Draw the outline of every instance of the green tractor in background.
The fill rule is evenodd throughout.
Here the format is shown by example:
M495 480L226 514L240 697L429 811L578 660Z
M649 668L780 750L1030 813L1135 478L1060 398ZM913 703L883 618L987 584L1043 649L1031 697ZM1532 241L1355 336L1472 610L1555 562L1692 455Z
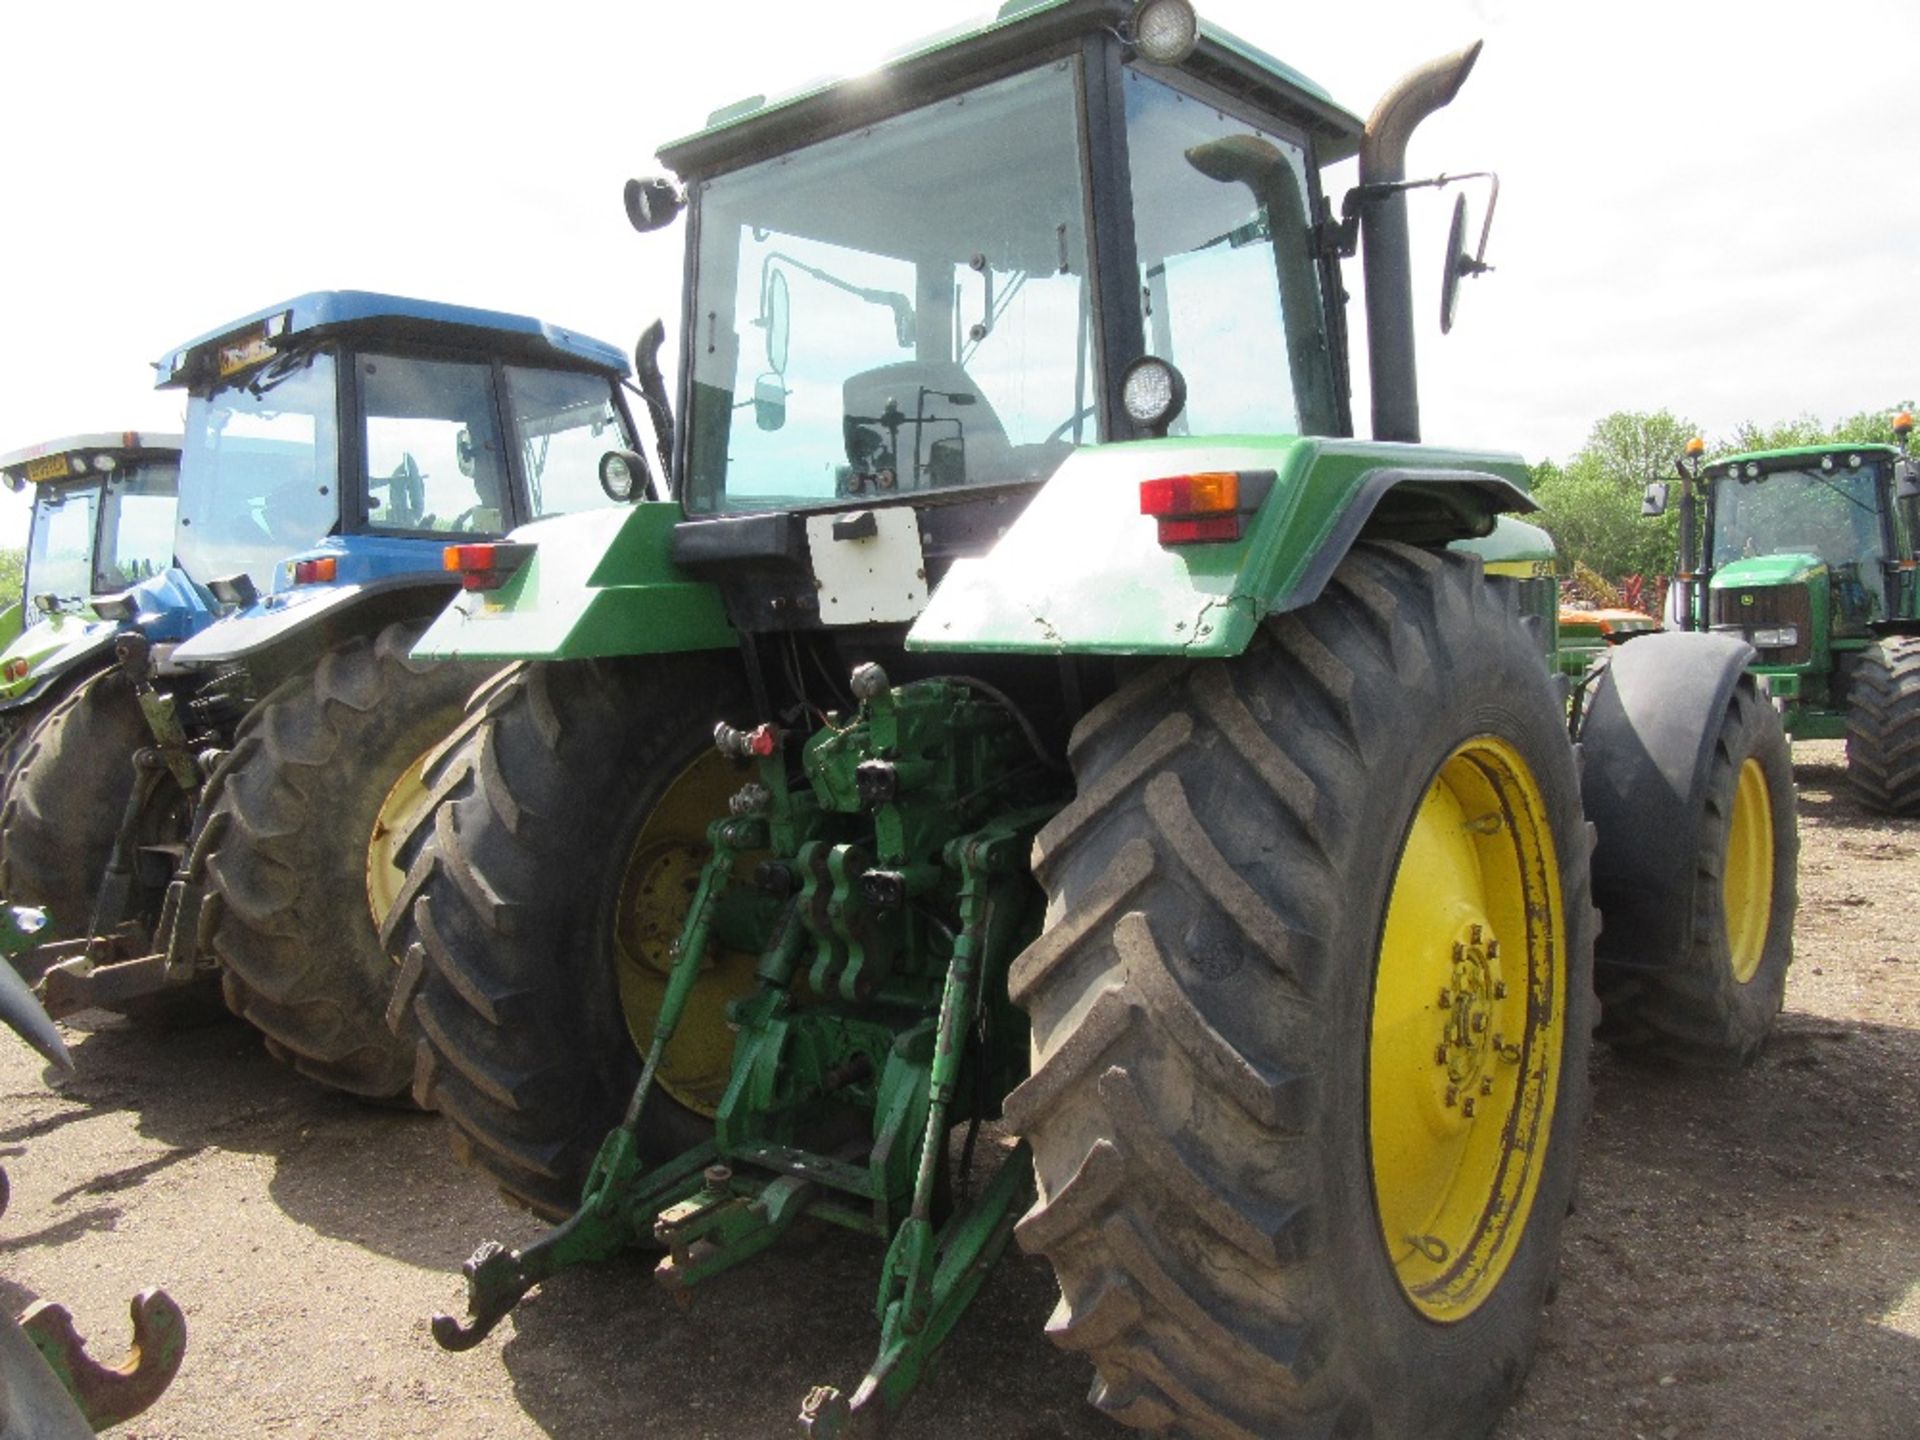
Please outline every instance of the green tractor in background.
M1864 805L1889 814L1920 814L1920 485L1907 445L1913 420L1903 412L1892 421L1896 445L1840 444L1743 453L1705 463L1703 442L1694 440L1678 463L1680 549L1670 614L1681 629L1738 636L1756 649L1755 665L1794 739L1846 739L1849 784ZM1642 513L1662 515L1670 502L1667 483L1649 485Z
M16 493L32 488L33 500L21 600L0 614L0 735L6 741L0 779L11 773L28 733L58 702L112 662L113 641L121 633L136 629L152 643L167 646L182 642L213 619L213 602L174 562L172 541L177 500L180 436L128 432L76 435L0 456L0 478Z
M1555 666L1551 545L1505 517L1533 509L1519 457L1420 445L1406 212L1408 136L1465 81L1478 46L1414 71L1364 123L1279 60L1198 21L1184 0L1021 0L978 29L909 48L876 77L733 107L660 155L679 178L630 182L629 218L649 232L690 211L679 414L655 407L671 459L665 483L620 521L564 516L449 552L466 589L415 653L516 663L480 694L422 779L437 803L399 842L408 876L384 932L402 969L390 1018L420 1035L415 1090L503 1191L564 1223L518 1251L485 1245L467 1265L469 1319L435 1319L448 1348L475 1346L532 1287L566 1267L655 1245L663 1285L684 1292L764 1251L804 1215L883 1245L879 1357L852 1394L821 1386L800 1410L808 1435L871 1433L899 1410L1010 1237L1052 1263L1063 1295L1047 1334L1094 1364L1093 1402L1123 1424L1158 1433L1277 1437L1484 1435L1527 1371L1573 1188L1594 1017L1596 911L1616 1042L1694 1060L1739 1061L1766 1036L1790 960L1796 833L1786 740L1733 638L1655 634L1619 648L1573 708ZM1364 237L1375 439L1352 439L1341 265ZM1358 153L1361 179L1336 216L1321 174ZM1480 261L1455 242L1446 254L1447 298ZM610 452L602 476L632 487L648 461Z

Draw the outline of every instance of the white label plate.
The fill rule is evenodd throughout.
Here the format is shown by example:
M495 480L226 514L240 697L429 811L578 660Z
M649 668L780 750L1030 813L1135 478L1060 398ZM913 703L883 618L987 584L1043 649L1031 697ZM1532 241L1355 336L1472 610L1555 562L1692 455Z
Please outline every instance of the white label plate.
M864 511L852 511L807 517L806 528L823 624L844 625L905 622L916 618L927 604L928 595L923 550L916 512L909 504ZM836 539L834 525L858 524L869 515L875 523L875 534L861 538Z

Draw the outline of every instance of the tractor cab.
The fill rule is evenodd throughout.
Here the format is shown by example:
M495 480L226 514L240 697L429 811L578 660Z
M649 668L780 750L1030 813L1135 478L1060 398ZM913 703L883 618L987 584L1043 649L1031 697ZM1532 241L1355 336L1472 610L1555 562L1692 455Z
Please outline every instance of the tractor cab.
M629 364L613 346L527 317L362 292L318 292L274 306L178 348L157 365L160 386L188 392L176 547L184 564L207 577L234 615L179 657L184 662L238 658L315 619L387 595L383 610L437 609L440 601L394 600L400 592L441 594L454 582L441 561L447 540L488 540L532 519L609 503L596 477L602 451L633 444L633 426L620 388Z
M1681 465L1681 575L1672 609L1682 628L1729 634L1750 644L1793 733L1800 738L1843 738L1851 679L1862 658L1888 636L1920 631L1920 575L1916 574L1916 532L1906 458L1893 443L1801 447L1744 453L1705 463L1696 450ZM1646 508L1653 514L1664 508L1666 486L1655 485Z
M1386 465L1352 434L1342 259L1355 253L1364 220L1377 440L1419 440L1404 192L1436 181L1404 181L1404 146L1414 126L1463 84L1478 47L1429 65L1373 131L1292 67L1160 0L1016 0L978 28L921 43L888 63L885 82L850 81L716 111L705 129L658 152L675 177L630 181L627 212L642 232L689 217L680 399L669 436L671 520L640 506L624 556L659 555L673 570L626 569L652 606L689 578L721 595L725 623L750 633L911 626L910 648L1039 652L1079 643L1098 650L1233 654L1258 618L1251 608L1221 603L1239 588L1320 584L1308 567L1253 579L1294 523L1425 544L1489 534L1499 513L1533 509L1512 456L1435 456L1419 477ZM467 595L427 640L434 654L550 653L556 625L569 655L600 645L577 604L519 636L514 601ZM528 532L510 554L475 546L472 590L515 587L511 569L572 569L584 537L568 524ZM1322 171L1360 153L1362 185L1330 199ZM1304 482L1322 463L1369 482L1358 492ZM1447 257L1450 281L1477 270L1456 240ZM609 476L636 474L642 457L608 455ZM602 589L622 573L617 563L591 571Z
M1329 437L1351 433L1334 256L1318 229L1320 167L1355 153L1361 125L1308 80L1247 46L1210 32L1189 38L1201 57L1181 72L1157 65L1110 29L1088 29L1089 4L1013 5L964 45L934 46L910 61L912 81L883 87L852 86L718 111L706 130L660 151L684 185L692 225L678 491L688 513L672 549L687 570L720 583L736 623L782 629L912 621L956 559L984 552L1081 448L1134 437L1245 434ZM679 193L655 180L652 197Z
M35 489L19 623L0 659L0 714L27 705L108 645L121 628L132 625L157 644L179 643L212 619L213 601L175 562L174 540L180 436L124 432L75 436L25 449L0 459L0 472L11 490Z
M1707 468L1711 519L1711 623L1716 627L1741 623L1721 596L1767 584L1800 583L1815 589L1820 572L1826 576L1826 609L1834 638L1864 639L1872 625L1898 613L1904 574L1897 561L1912 558L1912 544L1892 502L1896 452L1889 446L1860 446L1837 450L1795 451L1736 457Z

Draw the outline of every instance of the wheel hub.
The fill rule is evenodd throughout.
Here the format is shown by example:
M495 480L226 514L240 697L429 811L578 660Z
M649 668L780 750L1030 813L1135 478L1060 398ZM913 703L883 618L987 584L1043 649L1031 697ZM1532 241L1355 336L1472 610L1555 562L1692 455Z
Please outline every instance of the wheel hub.
M1451 984L1442 993L1440 1007L1445 1013L1441 1046L1450 1090L1464 1091L1477 1083L1488 1068L1488 1058L1494 1035L1495 1001L1505 998L1506 988L1498 976L1499 945L1481 922L1465 925L1452 944Z

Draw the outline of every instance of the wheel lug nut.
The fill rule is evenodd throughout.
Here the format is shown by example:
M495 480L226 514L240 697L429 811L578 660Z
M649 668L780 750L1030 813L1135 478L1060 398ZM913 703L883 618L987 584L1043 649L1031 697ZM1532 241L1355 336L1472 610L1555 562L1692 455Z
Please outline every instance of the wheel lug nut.
M1444 1043L1436 1046L1435 1057L1435 1065L1444 1067L1447 1063L1447 1051Z
M1457 941L1453 943L1452 950L1453 959L1457 963L1461 962L1465 959L1466 947L1463 942Z
M1439 990L1438 997L1438 1008L1445 1010L1451 1008L1452 998L1450 991L1444 987Z
M1472 944L1477 945L1482 944L1484 933L1483 927L1476 923L1469 927L1469 937Z
M1474 1033L1478 1034L1485 1031L1487 1023L1485 1015L1481 1014L1472 1015L1471 1026Z
M1493 1089L1493 1083L1490 1077L1483 1077L1480 1086L1480 1093L1484 1096L1491 1096Z
M1445 1089L1444 1102L1446 1106L1451 1107L1455 1106L1459 1098L1457 1087L1450 1085Z
M1498 958L1500 951L1499 942L1495 939L1491 939L1487 942L1486 949L1486 953L1489 960Z
M1496 981L1493 986L1492 992L1494 999L1501 1000L1507 998L1508 992L1508 987L1504 981Z
M1475 1111L1475 1102L1472 1096L1468 1096L1461 1103L1461 1110L1464 1117L1470 1119L1474 1117Z

